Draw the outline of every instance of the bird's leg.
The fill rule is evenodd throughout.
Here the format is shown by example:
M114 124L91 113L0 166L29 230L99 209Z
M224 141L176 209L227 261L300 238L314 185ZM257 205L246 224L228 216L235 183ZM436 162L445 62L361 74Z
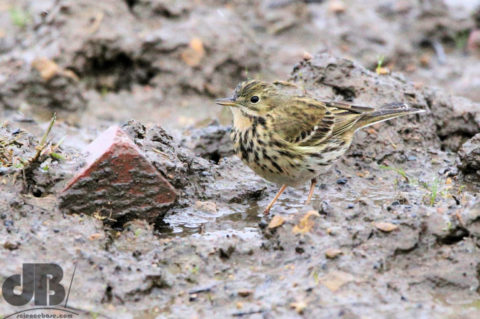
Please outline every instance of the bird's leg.
M316 178L314 178L311 180L311 184L309 193L306 203L306 205L310 204L310 202L312 198L315 188L315 186L317 182Z
M287 185L283 185L277 193L274 198L268 205L265 209L264 212L265 215L267 215L272 207L273 207L274 203L277 201L280 196L284 191L286 189Z

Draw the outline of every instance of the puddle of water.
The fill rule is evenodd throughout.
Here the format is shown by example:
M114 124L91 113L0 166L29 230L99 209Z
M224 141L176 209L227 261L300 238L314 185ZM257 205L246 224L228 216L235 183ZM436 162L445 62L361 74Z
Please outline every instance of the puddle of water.
M313 209L319 209L324 201L331 207L332 211L340 213L352 207L358 209L358 200L364 200L370 203L367 210L383 210L394 201L405 196L410 205L423 202L425 196L429 196L429 192L417 183L406 183L403 178L390 171L376 170L372 168L372 172L376 175L376 179L357 178L355 170L343 167L342 174L350 177L346 185L340 185L336 183L338 176L333 172L326 174L320 184L326 184L326 187L317 186L312 202ZM198 233L225 231L233 229L242 230L250 227L257 228L263 216L263 210L275 194L271 194L260 200L253 200L248 204L240 204L216 203L218 210L212 213L203 212L192 206L175 212L165 218L166 228L162 231L163 235L187 236ZM309 184L297 189L288 187L270 213L277 215L289 215L303 213L310 207L305 207L305 202L308 194ZM407 171L408 175L424 181L433 181L438 178L441 190L445 185L445 178L437 175L438 169L432 169L418 172L412 168ZM464 187L463 192L469 193L471 187ZM426 209L430 207L420 205ZM453 185L457 188L461 185Z

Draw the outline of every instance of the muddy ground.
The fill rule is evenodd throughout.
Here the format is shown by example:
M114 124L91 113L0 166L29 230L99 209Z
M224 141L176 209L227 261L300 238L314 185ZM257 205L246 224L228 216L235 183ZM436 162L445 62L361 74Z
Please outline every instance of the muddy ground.
M0 281L20 271L24 262L53 262L63 266L65 287L76 263L77 269L68 305L85 318L476 318L480 317L480 204L477 197L480 178L480 13L478 1L425 0L379 1L256 1L64 0L22 1L0 0L0 190ZM288 80L297 85L299 94L375 106L399 100L426 109L427 113L383 123L358 132L350 151L322 178L311 206L303 206L308 186L287 190L267 218L261 213L278 188L255 175L233 155L228 135L231 117L228 110L219 110L213 99L230 95L237 82L249 78ZM154 223L128 218L119 222L102 215L78 215L59 210L59 194L84 163L82 148L111 124L119 124L179 193L178 201ZM54 111L58 116L48 139L50 152L32 161ZM0 299L0 317L19 310Z

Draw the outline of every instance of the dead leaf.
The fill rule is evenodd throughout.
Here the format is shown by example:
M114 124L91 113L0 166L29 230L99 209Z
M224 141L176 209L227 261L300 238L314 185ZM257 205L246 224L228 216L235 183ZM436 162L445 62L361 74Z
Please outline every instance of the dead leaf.
M431 55L427 54L423 54L419 59L420 64L425 67L429 66L429 65L431 61Z
M278 215L275 215L269 223L268 226L269 229L273 229L282 226L284 224L285 220L284 218Z
M344 253L339 249L333 248L329 248L331 249L327 249L325 252L326 257L330 259L333 259L337 257L342 254Z
M41 77L46 81L48 81L56 75L62 75L70 78L74 80L79 80L75 73L70 70L64 70L53 61L45 57L35 59L32 63L32 67L36 69L40 74Z
M415 89L422 89L424 87L424 83L422 82L413 82L413 85Z
M299 314L303 314L303 313L307 306L306 302L302 301L298 301L290 304L290 308L295 309L295 311Z
M386 222L375 222L374 224L376 228L380 230L380 231L387 232L391 232L399 228L398 227L398 226L394 224Z
M311 216L320 216L318 212L314 210L310 210L312 211L308 211L298 224L293 227L292 232L295 234L299 233L304 234L308 232L313 228L314 224L315 224L314 219L310 219Z
M198 66L205 55L205 51L202 40L198 38L192 38L189 43L189 47L184 50L181 54L181 57L184 62L188 65L192 67Z
M61 73L61 68L53 61L43 57L42 58L38 58L36 59L32 62L32 66L38 71L43 79L47 81L51 79L54 76L60 73Z
M101 11L96 13L95 18L94 16L91 20L92 23L90 27L88 28L87 33L90 34L96 33L98 30L104 17L104 12Z
M372 135L376 135L377 133L377 132L373 127L372 129L371 127L367 129L367 132Z
M99 233L93 233L95 234L91 234L89 237L89 240L93 240L91 241L99 239L103 237L103 234Z
M329 273L323 277L319 280L323 285L333 292L337 291L344 285L355 280L355 277L351 274L341 271L334 270Z

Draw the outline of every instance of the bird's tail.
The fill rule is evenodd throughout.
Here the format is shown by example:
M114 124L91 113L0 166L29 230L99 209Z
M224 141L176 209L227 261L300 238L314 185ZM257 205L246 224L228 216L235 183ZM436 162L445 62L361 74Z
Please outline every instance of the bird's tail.
M398 117L406 115L422 113L426 111L422 109L411 108L408 104L404 103L390 103L392 104L387 104L376 110L370 113L366 113L359 119L355 125L355 130L356 130L384 121Z

